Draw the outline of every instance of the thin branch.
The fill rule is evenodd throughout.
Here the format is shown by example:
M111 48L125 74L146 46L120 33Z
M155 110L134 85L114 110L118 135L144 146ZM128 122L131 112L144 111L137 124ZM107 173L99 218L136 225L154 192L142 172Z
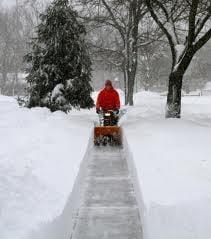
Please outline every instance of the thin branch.
M169 20L169 15L167 10L163 4L157 0L154 0L155 4L156 2L157 4L162 10L163 11L167 21Z
M166 36L169 42L172 54L172 58L173 62L172 67L176 64L176 54L175 49L174 42L171 35L165 27L163 23L160 21L158 16L155 12L152 6L151 1L152 0L145 0L145 2L150 12L152 17L164 33Z
M118 29L123 40L125 40L124 32L123 31L121 26L117 21L110 7L106 2L105 0L102 0L102 2L105 7L110 15L110 16L112 20L116 26L117 30Z

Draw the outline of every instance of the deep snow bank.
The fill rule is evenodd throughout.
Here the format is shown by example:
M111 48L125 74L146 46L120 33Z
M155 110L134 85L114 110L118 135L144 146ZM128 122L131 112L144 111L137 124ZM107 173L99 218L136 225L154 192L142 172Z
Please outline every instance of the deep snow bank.
M179 120L164 119L165 99L156 94L152 93L140 92L135 97L135 107L130 107L122 122L133 158L137 173L141 191L140 202L142 213L142 217L144 228L145 239L194 239L209 239L211 234L211 149L210 145L211 139L211 97L193 97L183 98L183 118Z
M92 151L93 145L92 137L90 138L88 146L85 154L81 162L80 167L71 192L63 209L62 213L53 219L47 222L43 223L35 230L34 230L29 234L28 239L49 239L47 238L54 239L67 239L74 238L74 236L79 218L79 214L81 206L81 198L84 197L84 192L86 189L86 181L83 179L86 178L88 173L87 169L90 158L90 155Z
M10 239L14 238L21 239L27 238L28 233L33 229L38 229L40 224L51 221L62 213L68 198L72 190L79 168L82 159L85 153L93 124L94 113L84 110L79 112L75 110L68 115L61 112L50 113L46 108L35 108L30 110L25 108L19 108L15 100L9 97L0 96L0 235L1 239Z

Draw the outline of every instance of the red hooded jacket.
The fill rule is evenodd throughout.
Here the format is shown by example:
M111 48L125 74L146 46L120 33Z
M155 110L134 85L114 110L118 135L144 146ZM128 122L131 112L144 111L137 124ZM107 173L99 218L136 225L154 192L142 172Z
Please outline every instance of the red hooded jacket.
M99 94L97 99L96 108L98 109L102 108L104 110L112 110L119 109L120 107L120 101L118 92L112 87L112 88L108 90L104 88Z

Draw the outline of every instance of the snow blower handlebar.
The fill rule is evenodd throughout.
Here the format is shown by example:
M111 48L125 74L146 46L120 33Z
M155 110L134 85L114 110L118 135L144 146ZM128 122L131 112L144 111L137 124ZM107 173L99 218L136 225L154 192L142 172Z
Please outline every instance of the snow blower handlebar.
M103 126L114 126L118 124L119 115L118 117L118 115L119 111L109 110L101 110L99 111L98 112L100 125Z
M102 115L107 113L111 113L117 115L119 114L119 109L111 110L110 110L96 109L96 113L98 114L102 114Z

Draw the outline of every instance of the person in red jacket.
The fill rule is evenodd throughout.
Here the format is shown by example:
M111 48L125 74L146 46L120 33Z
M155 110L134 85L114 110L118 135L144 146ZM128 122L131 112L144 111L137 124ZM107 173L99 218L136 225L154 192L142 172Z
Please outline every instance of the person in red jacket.
M105 111L112 110L116 111L118 114L120 107L120 101L118 92L113 88L112 83L110 80L106 80L105 84L105 88L102 90L100 92L97 99L96 108L96 112L99 113L101 109L102 110Z

